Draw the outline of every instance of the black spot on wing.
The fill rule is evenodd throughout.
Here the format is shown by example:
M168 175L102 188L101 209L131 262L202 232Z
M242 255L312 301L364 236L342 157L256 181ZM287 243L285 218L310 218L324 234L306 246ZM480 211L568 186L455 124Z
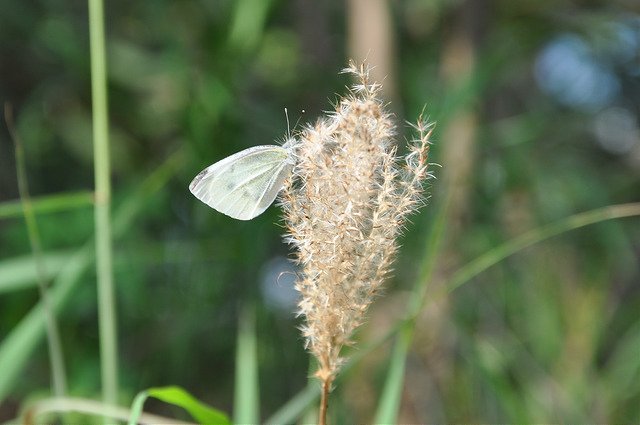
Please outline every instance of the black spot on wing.
M193 192L198 184L204 177L207 173L209 169L206 168L200 172L192 181L189 186L190 191Z

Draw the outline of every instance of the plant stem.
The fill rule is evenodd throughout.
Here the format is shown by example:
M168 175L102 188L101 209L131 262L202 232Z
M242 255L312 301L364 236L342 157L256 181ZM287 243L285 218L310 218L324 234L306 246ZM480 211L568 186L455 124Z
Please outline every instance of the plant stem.
M23 148L17 133L14 128L12 111L10 105L5 104L5 119L9 132L14 143L16 163L18 188L30 244L34 259L38 286L43 308L51 369L53 393L56 397L62 397L66 395L66 375L61 340L53 306L50 299L47 286L45 265L42 256L42 251L40 238L35 215L30 198Z
M259 423L259 387L258 370L257 343L255 311L253 306L247 305L243 310L240 317L237 344L236 361L234 407L234 418L233 422L237 424L246 423Z
M330 378L322 380L322 386L320 402L319 410L319 414L318 425L326 425L326 419L328 407L328 400L331 382L330 383Z
M116 404L118 389L117 366L117 346L116 319L112 264L112 249L110 211L111 194L110 181L110 165L108 131L107 105L106 64L103 5L102 0L88 0L90 37L92 95L95 177L95 225L96 257L101 363L103 401L108 404Z
M408 303L407 319L399 324L397 336L394 345L390 364L378 407L373 420L377 423L394 423L397 419L401 400L407 356L412 344L415 326L415 319L423 308L427 298L428 289L445 236L449 215L449 211L452 201L452 192L450 189L440 204L430 233L426 241L424 258L418 279L413 288L413 294Z
M446 286L446 291L451 292L485 270L506 258L530 246L560 234L586 226L608 220L636 216L640 215L640 203L628 203L608 206L576 214L529 231L487 252L459 269L452 277Z

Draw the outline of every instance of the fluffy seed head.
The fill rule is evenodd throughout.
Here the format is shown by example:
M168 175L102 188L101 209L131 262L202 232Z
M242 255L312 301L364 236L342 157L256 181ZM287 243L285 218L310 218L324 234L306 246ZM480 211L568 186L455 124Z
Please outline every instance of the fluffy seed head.
M305 320L302 330L308 348L319 361L318 378L331 382L341 364L340 349L350 343L353 332L362 322L367 308L378 292L388 273L398 247L396 239L403 229L407 216L422 204L423 182L429 176L427 160L431 127L420 120L415 127L419 136L409 144L409 153L403 158L396 157L395 127L379 96L380 84L369 81L369 68L351 63L344 71L355 76L357 81L351 88L348 95L339 101L334 111L302 131L294 147L297 162L294 169L294 177L286 183L281 200L287 228L285 240L296 247L296 259L303 270L295 286L301 295L298 312Z

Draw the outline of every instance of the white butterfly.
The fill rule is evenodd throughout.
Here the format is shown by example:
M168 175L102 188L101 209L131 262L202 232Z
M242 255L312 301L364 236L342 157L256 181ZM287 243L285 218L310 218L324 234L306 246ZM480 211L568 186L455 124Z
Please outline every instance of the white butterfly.
M195 177L188 188L200 200L209 206L233 218L243 220L249 220L261 214L271 205L282 188L285 180L289 177L295 164L295 158L291 141L282 146L271 145L257 146L246 149L221 160L206 168Z

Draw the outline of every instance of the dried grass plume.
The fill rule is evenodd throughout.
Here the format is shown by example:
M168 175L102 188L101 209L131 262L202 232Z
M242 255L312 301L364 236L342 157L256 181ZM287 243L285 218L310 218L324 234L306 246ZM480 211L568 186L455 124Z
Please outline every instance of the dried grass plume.
M429 138L432 127L421 119L415 126L417 137L409 143L409 153L403 157L397 157L395 138L396 130L390 114L379 97L381 84L369 80L369 68L352 63L343 71L356 77L356 82L338 103L335 110L300 132L293 148L297 159L293 178L287 181L281 199L287 230L285 240L296 248L296 259L302 271L296 286L301 295L298 312L305 320L302 330L307 347L317 359L319 366L316 376L322 381L323 395L321 410L326 409L326 396L343 360L339 355L343 346L351 344L354 330L363 323L365 313L388 274L398 247L397 238L404 228L407 217L423 204L423 183L429 177L428 166Z

